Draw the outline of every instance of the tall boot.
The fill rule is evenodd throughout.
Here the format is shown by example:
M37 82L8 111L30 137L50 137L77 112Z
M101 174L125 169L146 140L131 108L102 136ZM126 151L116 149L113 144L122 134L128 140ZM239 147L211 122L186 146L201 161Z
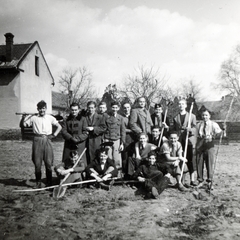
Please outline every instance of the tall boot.
M50 170L46 170L46 174L47 184L46 182L47 186L52 186L52 171Z
M41 188L41 172L35 172L36 182L36 188Z

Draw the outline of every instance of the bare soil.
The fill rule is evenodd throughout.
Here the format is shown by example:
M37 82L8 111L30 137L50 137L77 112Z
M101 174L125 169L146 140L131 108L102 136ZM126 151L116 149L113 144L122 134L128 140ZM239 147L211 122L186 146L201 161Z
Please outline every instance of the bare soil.
M204 198L196 199L193 194L196 190L192 189L188 192L183 193L173 188L168 188L161 194L161 198L156 200L150 199L145 199L141 191L119 185L114 186L110 192L100 189L93 189L76 187L68 189L64 198L56 201L52 197L52 191L47 191L28 193L17 193L12 191L16 189L29 189L34 179L34 169L31 159L31 141L0 141L0 239L50 239L54 240L65 239L102 239L106 240L135 239L210 239L240 239L240 200L239 159L240 143L220 146L214 178L214 189L210 195L203 189L199 190ZM61 161L63 142L54 142L55 160L55 165ZM45 175L43 167L43 176Z

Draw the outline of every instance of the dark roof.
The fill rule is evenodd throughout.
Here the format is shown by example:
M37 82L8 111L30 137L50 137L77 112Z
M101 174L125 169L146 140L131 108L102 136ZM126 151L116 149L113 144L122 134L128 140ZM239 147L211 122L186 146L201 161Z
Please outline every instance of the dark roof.
M52 107L59 108L67 109L67 104L68 96L62 93L58 92L52 91Z
M6 62L2 60L2 56L3 58L6 54L6 45L0 45L0 60L1 58L0 65L0 69L5 69L14 68L18 70L19 70L18 68L20 64L24 59L30 51L35 45L38 45L39 48L44 60L47 67L51 76L53 85L54 85L54 79L49 68L47 63L42 52L38 42L36 40L34 43L22 44L13 44L13 50L12 61L10 62Z
M197 104L199 107L198 111L199 110L203 107L204 107L210 111L212 112L216 112L220 111L220 110L222 106L222 101L208 101L204 102L198 102Z
M24 55L25 57L25 53L26 54L33 44L34 43L30 43L26 44L14 44L13 47L13 53L12 58L14 59L10 62L0 62L0 68L8 68L17 67L19 62ZM6 45L0 45L0 56L5 56L6 54Z

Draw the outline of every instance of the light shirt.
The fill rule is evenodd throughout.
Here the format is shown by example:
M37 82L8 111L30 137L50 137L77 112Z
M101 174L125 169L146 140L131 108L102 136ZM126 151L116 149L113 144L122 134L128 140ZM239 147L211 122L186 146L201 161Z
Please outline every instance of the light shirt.
M34 134L47 135L51 135L52 133L52 125L57 125L58 123L58 122L55 117L54 117L50 115L46 114L43 116L33 116L29 118L26 122L26 123L28 126L32 126Z
M215 138L215 135L221 133L222 130L221 129L217 123L213 121L210 120L206 122L200 122L198 128L198 132L199 136L207 139L210 138Z

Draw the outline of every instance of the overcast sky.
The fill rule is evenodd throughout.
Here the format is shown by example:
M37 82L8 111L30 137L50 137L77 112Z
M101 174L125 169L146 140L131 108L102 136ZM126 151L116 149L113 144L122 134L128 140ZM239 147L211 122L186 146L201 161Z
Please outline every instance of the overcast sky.
M101 97L106 86L111 83L121 84L125 75L134 73L134 69L141 65L148 67L154 66L163 75L167 76L169 86L177 87L183 80L192 77L203 86L205 94L207 100L218 100L222 96L209 86L211 82L216 82L221 63L226 60L235 46L240 43L240 1L236 0L124 0L6 0L0 0L0 43L5 44L5 33L10 32L14 34L14 43L28 43L38 41L47 61L56 83L63 68L70 67L86 66L93 74L93 81ZM57 90L58 84L53 88Z

